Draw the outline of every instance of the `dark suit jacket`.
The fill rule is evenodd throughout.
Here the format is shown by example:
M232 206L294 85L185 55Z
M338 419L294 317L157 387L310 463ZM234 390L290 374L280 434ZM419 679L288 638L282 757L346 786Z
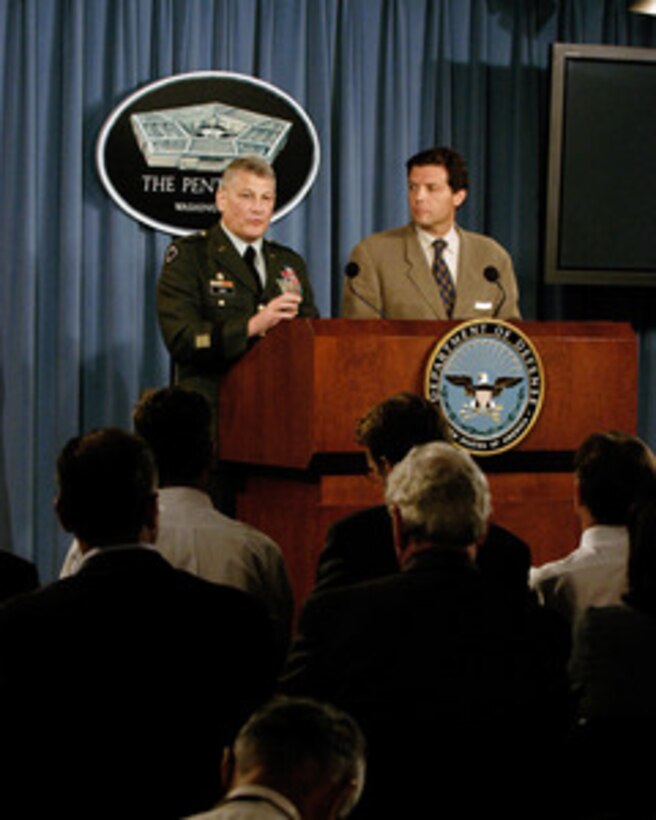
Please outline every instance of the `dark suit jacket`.
M653 761L647 749L651 748L656 731L656 613L637 610L631 605L589 607L577 625L570 669L573 687L577 696L577 708L580 720L572 737L572 756L575 760L576 784L581 804L588 813L582 816L644 818L656 816L656 804L653 785Z
M413 556L402 571L382 578L312 595L301 613L298 632L282 682L284 691L331 700L351 712L361 723L369 744L368 788L361 816L433 816L426 810L434 805L445 810L445 816L479 817L484 806L509 809L508 784L516 788L530 772L522 770L524 763L536 764L538 748L554 753L545 733L564 723L567 698L566 659L530 615L524 616L481 576L464 552L433 549Z
M328 530L325 544L318 561L315 592L370 580L397 572L399 568L394 543L391 519L386 506L378 505L352 514L334 523ZM486 547L494 548L498 546L512 548L527 555L527 572L530 565L530 548L512 532L491 523L485 543Z
M204 393L213 406L216 401L217 376L246 351L253 341L247 338L247 322L257 311L259 303L265 304L282 292L277 281L282 271L288 268L293 270L301 286L303 299L299 311L301 317L318 317L304 259L289 248L274 242L264 241L263 248L267 271L266 285L261 296L253 274L218 224L209 230L176 240L169 246L158 284L157 307L163 339L177 367L177 381L184 386Z
M354 284L359 294L381 311L390 319L415 319L444 320L448 318L434 278L412 224L368 236L353 249L350 259L358 264L360 271ZM517 284L510 255L490 237L459 229L460 247L453 319L473 319L491 316L501 300L499 286L484 279L483 271L488 264L496 267L507 296L499 312L499 319L520 319ZM344 288L341 315L347 318L378 318L377 314L348 287Z
M577 630L570 670L573 682L580 694L579 713L585 720L604 719L646 721L656 726L656 614L639 611L628 605L589 608L583 616Z
M88 559L78 574L16 599L0 609L0 698L12 711L5 718L3 740L4 766L23 810L3 816L121 817L126 816L177 818L210 806L220 795L219 770L222 750L255 705L270 693L272 686L271 638L265 611L259 602L239 590L212 584L170 566L157 552L142 548L104 551Z
M34 590L40 585L36 567L32 562L4 550L0 550L0 603L18 594Z
M333 523L327 531L326 540L318 561L316 578L315 591L320 591L373 579L397 572L399 567L395 551L391 520L387 507L384 504L358 511Z

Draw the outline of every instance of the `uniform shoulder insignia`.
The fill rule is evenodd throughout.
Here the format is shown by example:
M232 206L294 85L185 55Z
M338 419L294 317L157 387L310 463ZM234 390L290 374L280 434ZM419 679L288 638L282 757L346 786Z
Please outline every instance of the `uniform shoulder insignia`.
M205 231L195 232L195 233L180 237L174 240L168 247L165 253L164 262L168 264L174 261L179 254L181 249L186 245L193 245L201 241L206 241L207 232Z
M171 243L168 247L165 253L165 263L169 264L179 255L179 251L175 243Z
M176 244L192 244L201 241L205 241L207 237L207 231L203 230L194 233L182 236L175 240Z

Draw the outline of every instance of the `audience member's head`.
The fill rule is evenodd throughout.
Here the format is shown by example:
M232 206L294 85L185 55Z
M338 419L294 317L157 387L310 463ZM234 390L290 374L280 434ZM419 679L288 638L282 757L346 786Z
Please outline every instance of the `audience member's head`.
M205 397L196 392L175 386L145 392L133 410L133 421L136 432L147 442L154 454L158 469L160 486L198 486L211 465L212 453L211 424L211 409Z
M254 713L241 730L235 742L233 756L224 763L224 776L231 788L246 784L255 784L273 789L287 797L298 809L304 820L325 820L347 816L359 799L364 782L365 764L365 741L359 728L351 717L334 706L309 699L277 697Z
M630 508L640 498L653 495L656 484L656 469L653 455L648 447L638 438L621 432L592 433L579 448L575 456L575 471L577 480L579 505L584 509L595 524L608 525L626 525Z
M630 512L628 523L629 535L628 592L625 596L626 602L639 610L656 614L656 495L637 503Z
M90 546L101 547L114 544L133 543L141 540L154 541L157 522L156 468L153 457L146 443L138 437L118 429L105 428L96 430L70 440L61 452L57 464L58 495L56 501L56 509L63 527L77 537L83 551Z
M394 395L374 406L357 422L356 437L358 443L367 449L369 456L379 475L385 476L392 467L403 459L414 446L434 441L450 441L450 430L439 407L427 400L415 394L405 392Z
M490 512L490 493L485 476L469 455L447 443L435 442L415 447L389 474L386 489L386 501L391 508L397 539L397 548L401 554L411 543L415 546L436 546L444 548L463 548L478 544L485 535Z

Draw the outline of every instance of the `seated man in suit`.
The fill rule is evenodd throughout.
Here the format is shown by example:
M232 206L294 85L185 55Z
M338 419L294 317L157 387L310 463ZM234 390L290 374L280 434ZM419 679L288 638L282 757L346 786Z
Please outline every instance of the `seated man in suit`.
M316 586L317 591L374 578L398 571L398 562L394 547L391 521L386 505L382 504L350 515L334 523L328 531L325 545L318 562ZM392 396L369 409L357 424L356 437L359 444L366 448L368 463L383 489L391 469L403 459L414 446L434 441L450 441L450 434L448 426L439 407L426 399L411 393L400 393ZM489 524L486 540L492 550L498 545L528 551L528 546L509 531L495 524Z
M461 155L449 147L437 147L420 152L407 160L408 198L411 221L408 225L368 236L352 249L351 265L359 272L343 293L342 316L350 318L427 319L471 319L493 316L506 319L520 319L517 284L510 256L496 241L486 236L461 229L455 222L456 212L466 199L469 185L467 167Z
M267 609L272 625L280 664L284 661L289 644L293 606L292 592L282 554L277 544L265 534L246 524L228 517L214 508L207 491L212 458L211 413L207 400L197 392L175 386L146 392L134 408L133 417L135 430L149 445L155 457L159 482L159 525L155 547L172 565L212 582L234 586L261 599ZM63 565L62 577L72 574L82 555L74 541Z
M631 508L640 498L653 496L656 492L656 463L650 449L637 437L621 432L594 433L582 443L575 456L575 507L582 531L579 546L565 558L550 562L531 570L530 583L545 605L557 611L575 626L588 607L619 604L627 588L628 539L627 522Z
M63 527L76 535L84 558L77 574L18 598L0 608L0 698L8 709L3 726L3 800L19 800L3 817L52 815L72 818L138 816L177 818L211 806L220 795L217 775L222 747L231 743L242 722L271 692L274 673L269 625L263 604L240 590L210 583L174 568L153 548L158 526L156 476L153 457L142 439L119 430L103 429L70 440L57 463L58 492L56 510Z
M475 818L498 811L505 817L527 816L519 788L534 765L539 771L538 744L551 768L553 747L565 725L568 691L564 656L533 618L519 619L516 605L481 575L474 562L476 546L484 536L491 510L487 479L467 454L445 443L436 442L415 447L391 472L386 485L386 502L390 505L401 571L381 578L312 595L304 607L282 684L285 692L330 700L356 717L367 738L369 752L363 816L425 817L437 810L446 817Z
M228 790L225 798L214 811L195 816L194 820L277 820L335 820L347 817L359 798L363 787L365 770L364 739L355 721L344 712L329 704L306 699L278 697L259 709L242 728L232 749L223 757L222 778Z

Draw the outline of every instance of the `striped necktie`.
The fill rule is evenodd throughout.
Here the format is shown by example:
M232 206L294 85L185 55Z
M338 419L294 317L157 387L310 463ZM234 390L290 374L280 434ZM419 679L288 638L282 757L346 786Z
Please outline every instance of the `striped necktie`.
M451 318L455 301L455 289L453 280L448 267L443 256L443 252L447 244L444 239L439 238L432 243L434 247L435 251L433 266L432 270L448 317Z

